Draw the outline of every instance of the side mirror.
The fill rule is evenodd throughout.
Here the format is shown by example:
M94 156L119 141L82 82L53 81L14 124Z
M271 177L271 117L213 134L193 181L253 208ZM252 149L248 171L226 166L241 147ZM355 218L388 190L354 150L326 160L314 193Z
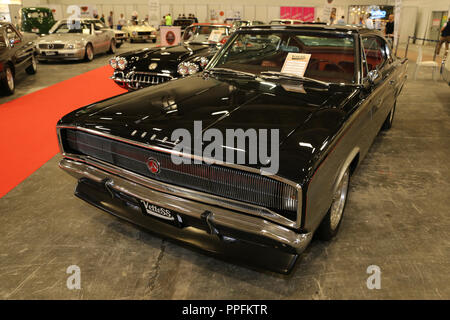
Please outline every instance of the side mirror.
M378 83L381 78L381 75L377 69L370 71L368 74L368 78L371 84L375 84Z

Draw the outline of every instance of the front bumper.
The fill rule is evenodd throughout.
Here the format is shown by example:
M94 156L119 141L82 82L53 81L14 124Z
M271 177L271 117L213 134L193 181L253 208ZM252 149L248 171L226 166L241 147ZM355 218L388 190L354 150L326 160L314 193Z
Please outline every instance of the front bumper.
M153 40L157 38L157 36L155 35L134 35L130 34L130 39L134 40L133 41L137 40L138 41Z
M85 49L83 48L79 48L75 49L37 49L37 55L38 59L43 60L66 60L64 59L71 60L71 59L76 60L83 59L85 55ZM51 53L56 53L54 54L49 54Z
M288 273L292 268L299 254L305 250L312 237L311 233L302 234L267 220L224 208L215 206L164 193L108 172L93 165L67 159L62 159L59 166L79 181L75 194L82 199L112 214L136 224L156 233L191 245L226 258L240 261L246 264L254 265L282 273ZM160 219L144 215L140 203L141 199L157 206L171 210L179 214L183 222L179 227L167 224Z

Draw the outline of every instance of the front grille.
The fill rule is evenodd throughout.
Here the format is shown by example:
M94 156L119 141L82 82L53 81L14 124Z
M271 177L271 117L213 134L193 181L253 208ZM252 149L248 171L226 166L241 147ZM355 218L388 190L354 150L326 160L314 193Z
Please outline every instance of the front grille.
M170 76L163 76L159 74L148 73L144 72L133 72L127 77L129 85L135 88L144 87L151 85L156 85L170 80L173 78Z
M63 49L65 45L63 44L39 44L39 48L42 49Z
M86 155L109 163L116 166L159 181L235 200L249 203L271 209L292 220L296 219L297 199L297 190L290 185L261 175L223 166L193 163L176 165L172 162L170 154L163 153L151 150L77 130L68 129L60 131L65 152ZM156 159L160 165L160 170L158 174L151 173L146 164L149 158Z
M147 31L145 32L138 32L137 34L140 36L151 35L151 32Z
M117 34L116 33L115 38L120 39L126 38L126 35L124 34Z

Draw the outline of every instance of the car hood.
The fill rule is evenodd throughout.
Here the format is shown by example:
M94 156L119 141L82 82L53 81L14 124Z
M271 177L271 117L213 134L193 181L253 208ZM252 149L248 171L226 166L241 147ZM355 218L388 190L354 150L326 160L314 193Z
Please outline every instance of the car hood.
M39 43L46 43L59 42L78 41L82 41L87 40L88 35L83 34L79 33L73 33L69 34L53 34L47 35L43 37L39 40Z
M297 161L296 166L311 159L313 155L310 148L302 148L297 139L302 139L302 134L297 132L320 110L328 110L330 115L322 115L322 120L327 119L328 123L318 124L320 130L315 133L310 127L304 135L313 137L310 143L311 148L319 147L330 134L329 130L343 119L344 113L337 108L345 98L349 96L349 92L333 90L317 91L307 88L304 93L287 91L282 86L264 82L244 80L220 80L197 75L122 95L96 103L70 113L60 121L59 125L76 126L99 131L142 143L156 145L166 148L173 148L172 132L180 128L188 130L194 138L194 121L202 121L202 130L213 128L220 130L225 138L226 129L279 129L280 161L289 163ZM292 171L280 167L280 171L286 170L286 174Z
M143 31L151 32L156 31L156 29L152 27L146 26L127 26L129 27L125 27L124 29L130 32L135 31Z
M197 44L184 44L176 46L162 47L147 48L136 51L128 52L118 56L126 58L128 62L127 66L127 70L144 71L149 71L148 67L150 63L157 63L157 68L153 70L157 72L161 70L168 70L173 73L176 72L178 64L197 55L208 56L212 53L215 48L215 46Z

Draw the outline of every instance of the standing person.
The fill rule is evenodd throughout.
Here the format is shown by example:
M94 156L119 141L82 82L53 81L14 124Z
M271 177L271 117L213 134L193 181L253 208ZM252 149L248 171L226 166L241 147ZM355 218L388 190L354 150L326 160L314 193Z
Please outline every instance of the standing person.
M110 15L108 17L108 24L111 29L113 29L113 11L110 11Z
M449 50L450 34L450 18L449 16L448 20L441 29L441 35L439 43L437 44L436 51L436 55L439 55L442 44L445 43L445 49L446 51Z
M373 21L371 17L371 15L368 15L365 21L366 28L370 29L374 29L374 25Z
M172 26L172 18L170 13L168 13L165 17L165 25L168 26Z
M342 16L341 17L337 22L338 25L345 25L346 23L344 18L346 17Z
M105 22L105 17L103 13L100 19L104 24Z
M192 18L194 19L195 23L198 23L198 20L196 16L194 15L196 14L192 14Z
M395 22L394 21L394 15L392 14L390 14L388 20L388 21L385 26L385 35L388 39L391 44L391 46L393 45L394 31Z
M163 16L161 21L160 22L160 26L165 26L165 20L166 22L165 16Z
M118 22L117 28L118 30L122 30L122 29L126 24L126 18L125 20L124 15L122 12L120 15L120 18Z

